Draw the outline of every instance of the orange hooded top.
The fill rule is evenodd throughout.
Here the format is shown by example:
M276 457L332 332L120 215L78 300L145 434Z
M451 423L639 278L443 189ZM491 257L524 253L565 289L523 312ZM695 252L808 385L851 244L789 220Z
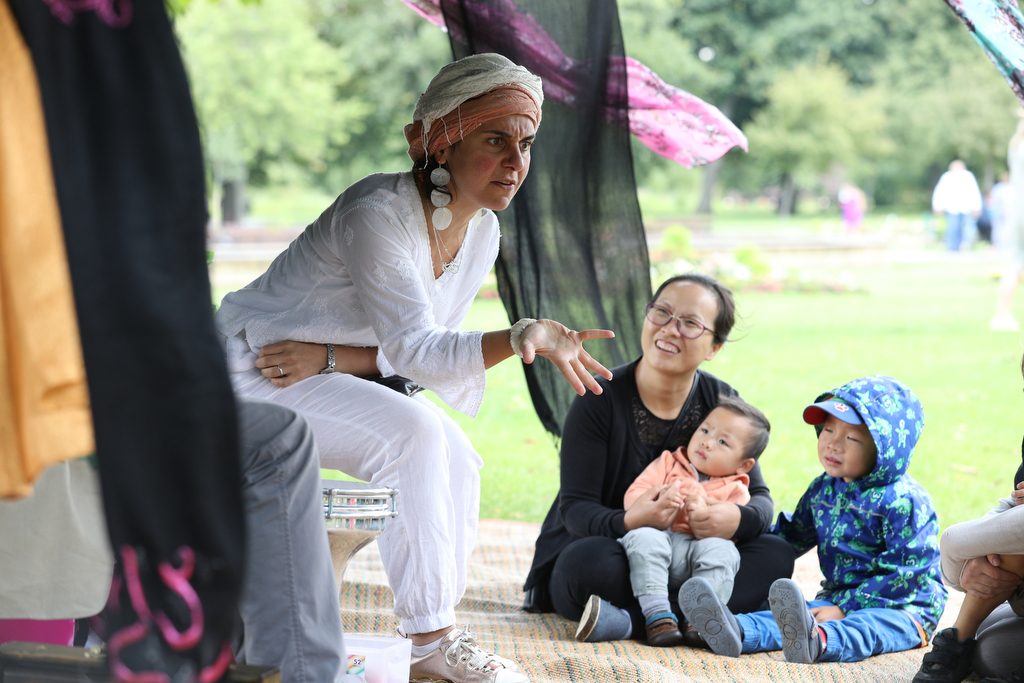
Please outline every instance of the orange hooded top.
M746 473L712 478L702 482L699 479L699 472L690 461L684 447L672 451L664 450L660 457L651 462L630 486L624 496L624 508L628 509L644 493L654 487L658 487L678 481L682 482L681 491L684 495L688 495L699 487L703 487L706 498L712 501L745 504L750 500L749 489L749 477ZM691 533L686 510L681 506L670 528L674 532Z

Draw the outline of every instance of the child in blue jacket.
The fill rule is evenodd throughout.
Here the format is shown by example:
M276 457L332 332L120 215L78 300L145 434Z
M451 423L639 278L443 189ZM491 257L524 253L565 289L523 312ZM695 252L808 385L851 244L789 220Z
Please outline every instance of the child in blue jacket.
M926 646L948 597L940 575L937 519L929 494L906 473L923 425L922 407L913 392L892 377L874 376L855 380L821 396L803 411L803 419L818 431L818 458L825 472L813 480L792 514L781 513L771 531L790 542L798 556L816 545L824 581L815 601L805 602L795 581L780 578L769 589L770 611L733 615L701 577L688 580L680 591L681 610L716 654L730 655L783 649L786 661L803 663L863 660L874 655Z

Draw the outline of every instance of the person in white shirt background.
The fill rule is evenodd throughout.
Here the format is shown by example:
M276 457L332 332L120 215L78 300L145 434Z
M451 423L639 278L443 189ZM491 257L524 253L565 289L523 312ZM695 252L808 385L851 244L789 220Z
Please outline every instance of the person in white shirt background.
M956 159L949 164L948 169L940 178L934 189L932 199L932 209L934 213L946 215L945 245L949 251L958 251L970 249L974 241L976 229L976 219L980 216L982 209L982 196L976 178L967 168L963 161Z

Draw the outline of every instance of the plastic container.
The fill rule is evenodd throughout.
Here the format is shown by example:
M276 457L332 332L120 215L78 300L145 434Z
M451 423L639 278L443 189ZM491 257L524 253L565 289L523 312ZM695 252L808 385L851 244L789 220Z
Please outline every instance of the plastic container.
M346 665L346 673L360 678L367 683L407 683L409 679L411 652L411 641L403 638L366 634L357 634L344 633L344 641L347 658Z

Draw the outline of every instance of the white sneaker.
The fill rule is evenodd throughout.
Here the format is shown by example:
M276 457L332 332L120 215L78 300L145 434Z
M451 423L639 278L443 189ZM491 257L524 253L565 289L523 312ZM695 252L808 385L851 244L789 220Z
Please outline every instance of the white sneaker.
M438 647L427 654L419 657L412 655L410 671L410 680L415 682L438 681L446 681L452 683L529 683L529 678L517 669L511 661L480 649L469 629L455 629L445 635Z

